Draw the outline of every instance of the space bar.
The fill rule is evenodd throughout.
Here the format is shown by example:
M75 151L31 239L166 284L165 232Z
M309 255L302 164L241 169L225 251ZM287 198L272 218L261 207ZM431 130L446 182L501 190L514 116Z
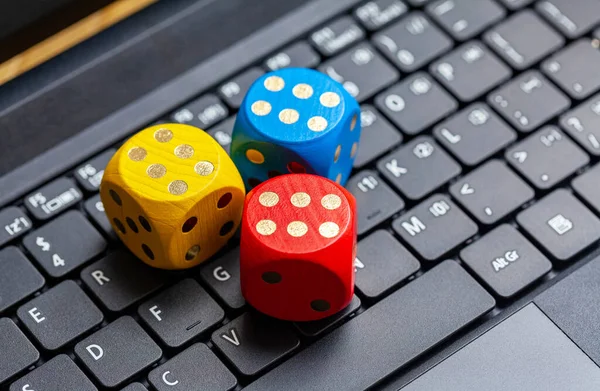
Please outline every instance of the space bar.
M364 390L413 360L494 307L496 301L454 261L445 261L356 317L253 383L243 390Z

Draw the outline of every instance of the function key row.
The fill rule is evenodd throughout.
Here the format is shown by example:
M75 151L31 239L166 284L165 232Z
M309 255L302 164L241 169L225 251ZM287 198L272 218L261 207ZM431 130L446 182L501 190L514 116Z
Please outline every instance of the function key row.
M43 186L35 192L29 195L25 199L25 206L31 215L38 220L47 220L57 215L82 200L83 196L80 190L73 179L67 178L59 178Z
M461 41L471 38L505 17L506 9L516 11L532 3L535 0L483 0L472 3L453 0L376 0L370 1L356 9L354 13L355 18L369 31L378 30L404 15L408 10L407 3L413 6L425 6L424 11L433 18L455 39ZM535 3L534 10L569 39L575 39L590 31L598 22L598 15L600 15L600 4L594 0L581 0L575 4L569 0L548 0Z
M25 197L24 202L25 209L38 221L49 220L74 206L84 198L80 187L89 192L97 192L101 182L105 167L110 159L115 154L115 149L108 149L76 168L73 173L75 180L64 177L59 178L41 187ZM20 207L8 207L0 210L0 247L22 236L33 228L33 223L25 212Z
M98 192L106 166L116 151L115 149L109 149L88 161L76 169L74 173L76 179L80 186L89 192Z

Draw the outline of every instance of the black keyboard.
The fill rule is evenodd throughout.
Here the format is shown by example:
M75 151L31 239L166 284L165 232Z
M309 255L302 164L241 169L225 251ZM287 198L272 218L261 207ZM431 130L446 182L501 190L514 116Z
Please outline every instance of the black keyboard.
M514 303L546 287L595 250L600 234L600 118L600 3L596 0L373 0L346 11L218 85L150 123L181 122L204 128L228 151L235 113L252 81L265 72L291 66L316 68L340 82L362 104L362 136L354 173L347 186L358 201L359 243L356 263L356 295L347 309L328 319L304 323L283 323L255 313L245 302L239 289L239 252L236 241L202 266L183 272L167 272L149 268L123 249L107 220L97 192L104 167L123 139L0 211L0 390L32 391L41 383L45 390L87 391L99 389L154 390L358 390L383 386L393 374L408 372L425 359L436 361L436 353L460 337L500 317ZM323 357L337 366L322 368Z

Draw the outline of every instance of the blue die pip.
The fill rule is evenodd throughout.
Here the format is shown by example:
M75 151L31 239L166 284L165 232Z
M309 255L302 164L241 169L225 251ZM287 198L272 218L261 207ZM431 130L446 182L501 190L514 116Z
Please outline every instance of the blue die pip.
M248 189L253 188L261 182L278 175L289 173L309 173L323 176L342 184L346 182L350 174L360 138L360 110L357 101L337 82L328 76L314 70L301 68L288 68L269 73L256 80L250 88L245 97L237 117L232 136L231 157L238 168Z

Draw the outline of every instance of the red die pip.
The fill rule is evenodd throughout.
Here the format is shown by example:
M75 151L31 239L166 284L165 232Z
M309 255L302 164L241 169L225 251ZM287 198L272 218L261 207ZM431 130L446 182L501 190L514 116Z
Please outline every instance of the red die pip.
M305 174L282 175L263 183L248 194L245 202L241 228L240 268L242 293L249 304L265 314L284 320L301 321L317 320L332 315L346 307L352 299L354 286L354 261L356 254L357 231L355 198L346 190L332 181L318 176Z

